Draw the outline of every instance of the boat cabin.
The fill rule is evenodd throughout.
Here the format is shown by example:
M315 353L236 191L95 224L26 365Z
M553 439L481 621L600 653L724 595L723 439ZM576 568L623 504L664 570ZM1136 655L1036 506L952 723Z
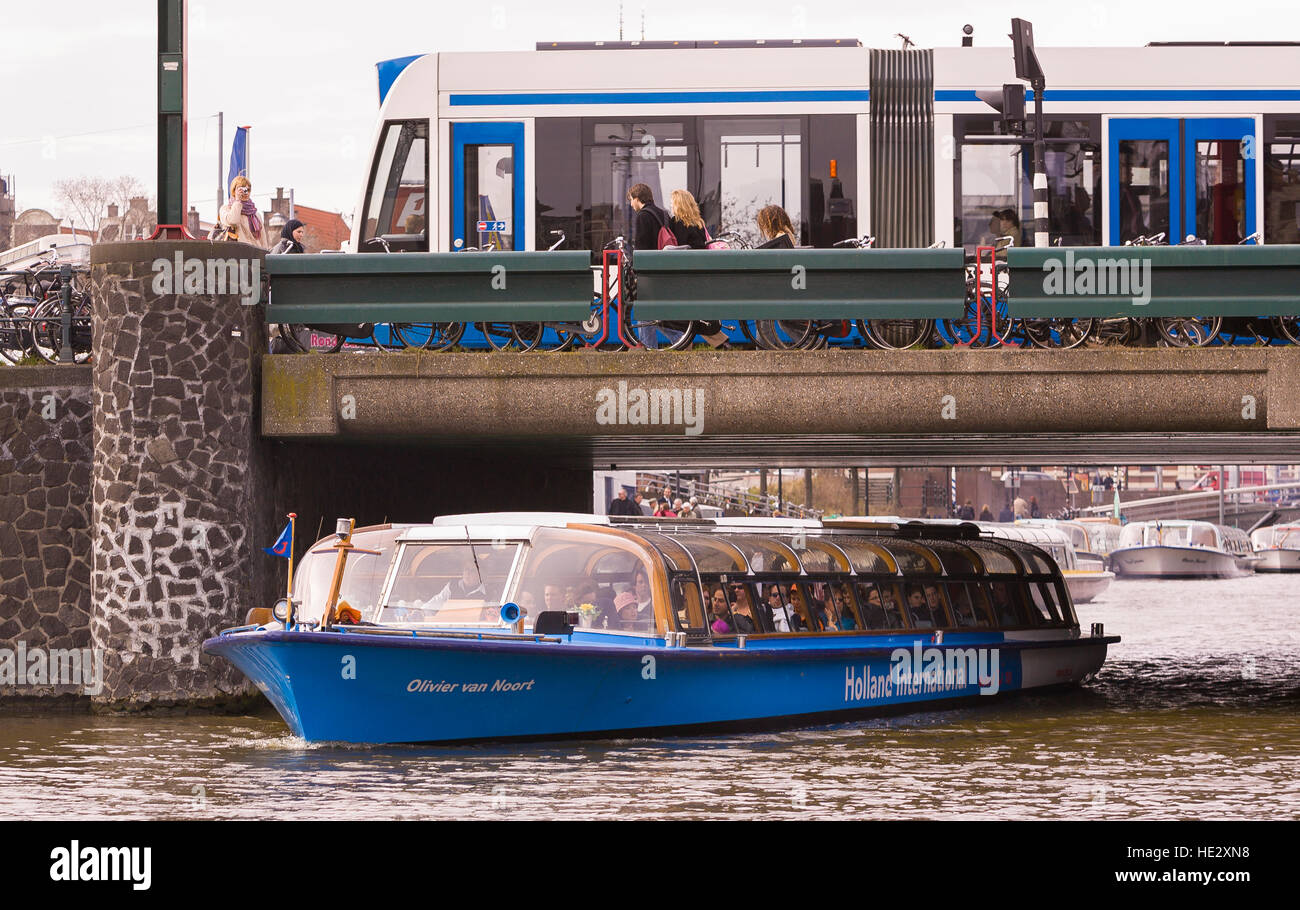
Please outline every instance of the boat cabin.
M529 627L544 610L574 617L578 632L648 637L680 632L689 643L734 642L740 636L788 637L943 630L976 631L1078 628L1058 563L1069 559L1069 544L1058 531L1010 528L1012 539L993 539L974 525L728 519L715 521L524 513L445 517L430 525L381 525L354 530L339 593L368 623L406 627L501 628L500 605L517 603ZM338 555L328 538L310 549L296 576L294 594L300 620L320 619Z
M1283 549L1300 550L1300 524L1292 524L1275 525L1256 529L1251 535L1251 543L1255 551Z
M1163 520L1130 523L1123 528L1117 549L1135 547L1195 547L1218 550L1235 555L1251 555L1250 541L1245 532L1238 528L1191 520Z

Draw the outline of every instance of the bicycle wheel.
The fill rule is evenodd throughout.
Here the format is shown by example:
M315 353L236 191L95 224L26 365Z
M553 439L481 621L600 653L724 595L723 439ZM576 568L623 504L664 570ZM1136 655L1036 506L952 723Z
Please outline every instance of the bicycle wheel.
M878 348L885 350L900 350L923 345L930 337L934 329L934 320L879 319L875 320L857 320L858 330L868 342Z
M405 349L406 345L397 329L397 324L389 323L387 324L376 324L372 332L372 338L376 347L387 352L394 352Z
M510 350L514 346L515 340L512 323L500 323L485 322L476 323L476 327L481 331L491 349L498 352Z
M811 342L813 334L813 322L805 320L756 320L755 325L755 336L759 347L768 350L793 350L802 348Z
M1093 332L1095 320L1091 318L1046 318L1042 319L1021 319L1021 325L1024 335L1033 347L1048 349L1069 349L1078 347L1086 342Z
M48 297L32 310L28 324L28 338L31 351L47 362L53 364L58 362L62 337L62 314L63 310L60 297Z
M1291 344L1300 345L1300 317L1292 316L1285 316L1281 317L1274 317L1275 326L1280 336Z
M404 323L394 324L393 330L406 349L442 351L454 346L460 339L464 331L464 324L457 322L443 323L415 324Z
M1204 347L1210 345L1218 336L1222 327L1222 317L1156 317L1155 325L1160 344L1164 346L1185 348L1190 347Z
M981 319L976 302L967 300L964 315L958 319L939 319L936 324L941 335L956 346L964 346L972 348L988 347L990 334L986 318Z
M653 323L654 330L658 332L660 344L655 350L664 350L679 351L689 349L694 342L697 332L696 322L692 321L668 321Z
M541 345L546 328L545 323L512 323L513 343L523 352L535 351Z
M29 303L5 304L0 310L0 359L18 365L30 352L30 341L28 335L28 319L33 308Z

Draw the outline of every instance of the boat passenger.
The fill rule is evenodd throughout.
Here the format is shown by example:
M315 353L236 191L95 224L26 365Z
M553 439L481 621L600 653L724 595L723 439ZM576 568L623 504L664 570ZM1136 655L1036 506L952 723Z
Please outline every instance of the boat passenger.
M756 248L761 249L791 249L796 245L797 239L794 228L788 215L780 205L768 205L759 211L757 217L757 225L764 241Z
M757 626L750 603L747 589L741 586L737 586L732 589L733 598L732 619L736 632L744 634L749 634L757 631Z
M559 584L551 583L545 585L543 594L544 598L544 606L547 611L561 611L565 610L564 592L563 588Z
M771 617L772 628L778 632L790 632L790 612L789 605L784 602L778 586L774 584L769 588L767 609Z
M946 618L942 595L939 590L937 583L928 582L924 584L924 594L926 602L935 623L936 627L946 625ZM964 624L973 624L973 615L969 622Z
M993 598L993 610L999 625L1004 626L1014 626L1021 625L1022 621L1018 615L1012 600L1012 595L1008 584L1004 582L993 582L991 586Z
M635 595L630 590L621 593L614 598L614 604L618 626L610 625L609 628L620 628L626 630L645 630L648 626L638 618Z
M928 607L922 586L918 584L908 584L906 592L908 612L914 627L919 628L935 628L935 623L929 607Z
M714 618L710 628L716 634L731 634L732 627L728 620L729 613L725 592L721 586L717 586L711 594L711 612Z
M482 567L471 557L464 562L460 577L453 579L445 585L441 591L427 602L423 608L427 612L437 612L450 600L456 599L469 600L485 600L487 596L485 584L482 578Z
M792 631L808 631L814 628L812 618L802 592L796 584L790 584L789 589L790 627Z
M856 629L857 624L850 606L850 595L846 585L837 585L832 587L832 600L839 628L846 631Z

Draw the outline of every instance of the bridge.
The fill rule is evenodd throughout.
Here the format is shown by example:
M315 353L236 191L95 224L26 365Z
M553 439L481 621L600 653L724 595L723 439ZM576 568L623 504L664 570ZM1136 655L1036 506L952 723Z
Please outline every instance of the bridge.
M1300 349L1262 348L1209 350L941 351L656 352L535 354L413 353L268 356L262 359L261 431L268 438L374 444L401 441L450 449L527 450L532 458L575 467L788 467L913 464L966 465L997 463L1279 463L1293 461L1300 450Z

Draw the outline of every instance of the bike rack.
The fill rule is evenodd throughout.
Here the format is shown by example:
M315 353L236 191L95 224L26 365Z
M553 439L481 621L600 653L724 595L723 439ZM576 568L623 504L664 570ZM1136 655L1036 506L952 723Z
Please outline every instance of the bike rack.
M984 252L988 250L990 261L990 348L996 339L1002 346L1014 348L1021 346L1009 338L1005 340L998 340L997 331L997 275L996 271L997 247L992 245L981 245L976 247L976 324L975 331L970 341L957 343L953 347L970 347L982 333L983 300L982 271Z
M641 346L636 342L623 336L623 308L625 296L623 282L624 251L618 249L602 250L602 264L601 268L602 282L602 313L603 331L600 339L593 343L591 347L597 347L605 342L608 335L610 268L611 254L613 259L614 266L618 271L619 290L617 304L617 318L616 333L620 342L630 350Z

